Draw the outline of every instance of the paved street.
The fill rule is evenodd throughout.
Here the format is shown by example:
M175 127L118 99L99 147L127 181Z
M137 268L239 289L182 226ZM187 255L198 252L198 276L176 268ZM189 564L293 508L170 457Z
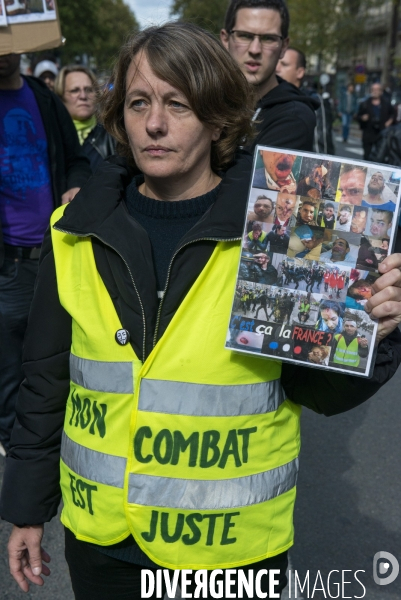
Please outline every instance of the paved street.
M352 158L360 160L364 159L363 158L363 151L361 143L361 133L357 124L353 124L351 128L350 135L348 139L347 143L343 143L341 133L341 128L333 132L334 141L336 152L335 151L336 156L341 157Z
M367 600L399 600L401 596L401 577L388 586L378 586L373 582L372 573L373 555L380 550L390 552L401 561L401 522L400 499L401 495L400 456L401 437L400 433L401 407L399 391L401 383L401 370L372 400L352 411L335 417L326 418L307 410L303 410L301 466L295 515L296 543L291 553L292 564L304 581L306 570L310 570L311 589L319 569L326 583L328 574L332 569L356 571L361 568L367 572L358 574L366 589ZM340 598L362 596L363 590L353 577L353 573L347 572L345 579L354 581L354 585L346 585L344 594ZM325 598L323 592L317 592L313 597L318 599ZM332 576L333 582L337 581L336 573ZM335 597L335 587L330 593Z

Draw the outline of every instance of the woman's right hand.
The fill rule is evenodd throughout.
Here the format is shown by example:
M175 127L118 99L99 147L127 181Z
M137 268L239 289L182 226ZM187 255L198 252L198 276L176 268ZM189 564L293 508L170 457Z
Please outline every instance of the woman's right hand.
M50 557L47 553L41 546L41 542L44 531L44 525L20 527L14 526L8 543L9 565L11 574L23 592L29 592L29 584L27 580L37 585L41 586L44 582L40 574L47 576L50 574L50 569L42 561L46 563L50 562Z

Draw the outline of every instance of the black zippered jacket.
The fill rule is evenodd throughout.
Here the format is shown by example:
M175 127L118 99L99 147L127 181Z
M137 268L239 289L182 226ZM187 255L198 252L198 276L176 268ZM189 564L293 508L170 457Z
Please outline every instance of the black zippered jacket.
M297 87L277 76L278 84L258 101L256 109L259 110L255 122L256 136L246 148L252 153L257 144L280 148L304 151L314 151L314 132L316 124L316 118L315 111L319 108L320 104L315 98L304 95Z
M104 128L99 122L95 126L86 138L82 146L83 151L90 161L92 172L103 165L103 161L108 157L116 153L116 144L114 139Z
M150 242L146 232L128 213L124 200L125 189L132 178L124 159L114 157L106 161L104 169L95 174L67 208L55 227L75 235L91 237L97 268L109 292L123 327L130 332L132 347L143 361L163 334L175 312L210 257L217 241L240 240L242 236L252 159L246 154L228 171L216 201L181 241L170 264L164 297L159 307ZM60 445L66 402L69 391L69 358L71 342L71 317L60 305L57 291L54 258L49 234L43 246L35 294L31 309L23 357L25 379L21 387L17 407L17 418L6 463L0 507L0 515L6 520L18 525L43 523L55 516L60 501L59 472ZM349 409L370 398L395 372L401 359L401 335L397 330L380 344L373 378L369 380L326 371L283 364L282 382L289 399L329 416ZM115 344L114 338L103 343Z

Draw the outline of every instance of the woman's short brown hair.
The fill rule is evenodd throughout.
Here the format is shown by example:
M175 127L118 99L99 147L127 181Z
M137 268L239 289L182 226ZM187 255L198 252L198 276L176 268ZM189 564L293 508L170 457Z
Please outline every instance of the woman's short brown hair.
M68 74L75 72L82 72L86 74L90 79L96 93L98 93L98 85L96 77L94 73L88 68L82 65L69 65L62 68L58 74L56 78L54 88L54 92L63 100L64 95L65 91L65 81Z
M126 92L126 74L133 59L140 52L144 53L155 75L179 90L184 94L198 119L207 125L222 128L219 140L212 143L211 166L215 171L226 167L233 159L236 147L252 132L251 120L252 116L253 100L252 90L245 77L229 54L213 36L194 24L171 22L159 27L150 27L141 32L132 35L121 49L113 70L109 87L103 94L101 100L101 114L103 123L107 131L118 141L118 153L133 159L124 122L124 107Z

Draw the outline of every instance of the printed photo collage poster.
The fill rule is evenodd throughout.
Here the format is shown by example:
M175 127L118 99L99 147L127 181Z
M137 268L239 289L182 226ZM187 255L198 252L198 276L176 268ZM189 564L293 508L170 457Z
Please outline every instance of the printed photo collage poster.
M41 21L56 20L56 9L54 0L0 0L0 26L6 26L21 23L29 23Z
M392 250L398 226L401 171L388 166L323 155L256 146L238 274L225 348L305 365L369 377L374 361L377 324L363 309L372 294L372 286L379 275L378 266Z

